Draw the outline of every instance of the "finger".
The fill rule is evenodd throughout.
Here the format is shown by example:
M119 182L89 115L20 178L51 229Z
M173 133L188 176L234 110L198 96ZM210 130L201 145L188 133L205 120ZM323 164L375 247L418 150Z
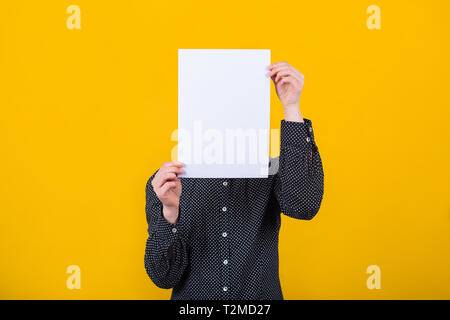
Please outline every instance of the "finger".
M171 166L179 167L183 167L184 165L184 163L177 161L169 161L162 164L161 168L166 167L173 167Z
M158 171L155 178L165 172L177 172L177 170L181 169L184 165L183 163L176 161L171 161L169 162L165 162Z
M269 69L270 71L279 70L289 69L291 70L295 73L301 77L303 76L299 71L288 63L286 62L278 62L271 65L266 69Z
M291 76L295 78L300 81L302 80L299 76L290 69L288 68L284 68L286 69L278 70L277 70L272 73L271 72L271 77L274 81L275 83L279 83L278 82L282 77Z
M275 69L273 70L272 71L268 73L268 76L272 78L272 81L273 79L275 83L275 79L278 73L284 70Z
M280 61L282 62L277 62L273 63L267 67L270 70L274 68L275 67L279 66L283 66L290 65L285 61Z
M167 181L169 181L177 179L177 175L175 173L171 172L166 172L168 173L162 173L159 177L157 181L155 181L154 188L159 189L157 188L161 188Z
M184 173L184 170L171 167L168 171L162 172L156 177L155 175L155 177L153 185L154 188L160 188L165 182L178 179L178 175Z
M169 190L177 187L178 186L178 182L172 181L168 181L170 182L167 182L161 187L159 191L158 196L162 196L164 197Z
M297 81L299 81L294 78L295 77L289 76L282 78L279 82L278 84L280 85L287 84L297 85Z
M276 74L275 78L275 82L278 83L279 80L283 77L291 76L296 77L296 76L293 72L289 70L284 70L286 71L281 71Z
M180 168L176 167L161 167L161 170L160 168L152 181L152 186L157 188L161 186L164 182L164 178L170 176L168 177L173 176L177 177L177 175L184 173L184 170Z
M281 71L288 71L293 75L300 80L304 78L304 77L299 71L294 68L290 66L282 66L280 67L276 67L272 69L272 71L267 74L271 77Z
M168 172L172 172L177 174L184 173L184 170L180 167L172 166L168 166L166 167L161 167L161 168L158 172L159 174L163 174Z
M286 66L282 66L280 67L276 67L274 68L269 72L269 76L272 76L276 74L281 71L289 71L293 73L295 73L295 71L293 69Z

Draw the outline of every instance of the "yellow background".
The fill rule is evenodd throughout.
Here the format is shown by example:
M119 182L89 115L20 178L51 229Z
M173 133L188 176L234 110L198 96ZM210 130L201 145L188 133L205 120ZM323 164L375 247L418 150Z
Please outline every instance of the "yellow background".
M313 221L298 221L283 216L280 240L280 273L285 299L383 299L450 298L450 238L449 165L450 5L449 0L355 1L133 1L41 0L41 1L0 1L0 299L49 299L167 299L171 291L157 288L146 275L143 261L147 227L144 213L146 180L163 162L170 159L171 150L177 143L169 139L177 124L177 48L266 48L272 50L272 62L285 60L304 73L306 82L301 100L303 116L312 120L325 171L325 195L321 211ZM73 264L81 267L81 290L66 289L66 267ZM71 3L81 7L81 30L68 30L66 9ZM381 30L368 30L366 8L373 3L381 8ZM381 267L381 290L368 290L366 268L373 264ZM271 128L279 128L283 113L272 87Z

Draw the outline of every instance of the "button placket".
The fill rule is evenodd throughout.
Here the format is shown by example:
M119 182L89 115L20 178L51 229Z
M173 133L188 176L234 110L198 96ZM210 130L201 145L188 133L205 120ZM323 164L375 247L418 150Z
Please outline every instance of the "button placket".
M229 265L229 254L230 250L229 245L229 240L230 242L228 231L229 233L230 206L230 192L229 185L228 181L221 181L222 186L221 187L225 189L221 196L221 200L223 205L220 209L220 226L222 231L219 235L220 239L220 245L221 251L220 256L221 260L220 261L222 270L221 271L221 283L222 287L221 287L224 299L230 299L230 288Z
M308 127L308 131L309 133L307 138L307 142L311 142L314 143L314 139L312 138L314 138L312 126L310 124Z

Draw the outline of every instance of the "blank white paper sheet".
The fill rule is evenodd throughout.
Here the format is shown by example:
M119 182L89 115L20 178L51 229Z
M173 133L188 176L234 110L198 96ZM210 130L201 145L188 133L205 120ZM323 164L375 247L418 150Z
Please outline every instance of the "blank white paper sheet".
M178 160L185 164L183 177L190 178L267 178L269 161L270 113L270 79L267 68L270 64L270 50L248 49L179 49L178 54Z

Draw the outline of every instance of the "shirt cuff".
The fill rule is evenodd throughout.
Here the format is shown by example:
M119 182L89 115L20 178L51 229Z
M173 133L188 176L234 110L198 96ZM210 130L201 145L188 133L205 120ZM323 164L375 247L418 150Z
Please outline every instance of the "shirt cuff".
M181 237L182 231L182 225L179 221L174 224L170 223L163 217L162 210L162 204L159 204L157 209L159 214L157 218L153 227L153 232L156 237L159 249L165 250L175 243L176 240Z
M283 120L281 122L281 134L280 132L281 140L281 147L294 147L301 148L306 147L314 143L314 137L311 120L307 119L303 119L304 121L303 123Z

